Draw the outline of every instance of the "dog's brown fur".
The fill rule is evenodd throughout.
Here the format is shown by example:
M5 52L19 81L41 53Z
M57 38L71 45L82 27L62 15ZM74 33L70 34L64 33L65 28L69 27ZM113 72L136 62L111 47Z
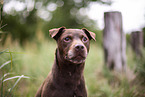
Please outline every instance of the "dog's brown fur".
M85 87L85 83L83 73L85 60L89 51L89 44L90 46L89 40L94 39L95 41L95 34L85 29L67 29L64 27L60 27L62 28L54 29L50 30L50 36L56 40L57 42L58 48L57 46L55 57L55 61L52 69L48 76L43 83L37 92L35 97L87 97L87 92Z

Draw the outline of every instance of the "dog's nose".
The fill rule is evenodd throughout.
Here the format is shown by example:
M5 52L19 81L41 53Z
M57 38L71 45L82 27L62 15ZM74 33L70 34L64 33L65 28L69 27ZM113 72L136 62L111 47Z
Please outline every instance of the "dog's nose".
M84 46L82 45L76 45L75 48L77 51L85 49L84 48Z

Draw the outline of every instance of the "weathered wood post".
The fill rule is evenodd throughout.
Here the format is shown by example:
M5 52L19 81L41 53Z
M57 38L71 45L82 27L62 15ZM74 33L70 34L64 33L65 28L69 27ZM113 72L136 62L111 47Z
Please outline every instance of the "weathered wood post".
M136 57L141 57L142 55L143 41L143 32L141 31L135 31L131 33L131 44L132 48L136 54L138 56Z
M125 71L126 67L126 38L124 32L123 34L122 21L122 16L120 12L105 12L104 14L104 18L105 26L103 34L103 43L104 49L105 63L106 65L109 69L121 72L121 71Z

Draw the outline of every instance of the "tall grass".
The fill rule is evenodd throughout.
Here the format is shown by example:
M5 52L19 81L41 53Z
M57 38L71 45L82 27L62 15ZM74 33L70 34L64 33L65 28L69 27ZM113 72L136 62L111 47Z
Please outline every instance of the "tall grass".
M28 75L29 79L25 80L24 79L18 82L17 86L14 86L17 81L19 78L7 81L4 82L3 86L3 90L4 90L8 91L9 87L15 87L13 90L11 95L15 97L34 97L35 94L37 90L44 80L51 69L53 64L55 55L56 43L49 40L44 40L39 43L40 44L34 43L29 43L29 42L25 44L24 48L20 47L22 46L17 45L17 47L13 46L10 51L12 55L12 72L11 69L11 59L10 55L9 50L5 50L8 52L6 53L5 54L2 50L0 53L4 53L0 55L0 62L1 66L4 64L8 64L3 67L3 75L1 72L0 74L4 76L4 74L11 73L10 75L21 75L17 77L25 77L22 75L26 75L26 79ZM132 75L130 74L134 71L135 67L134 64L136 64L135 61L132 56L133 56L130 50L130 48L127 49L128 63L127 61L128 66L127 67L131 70L127 72L127 76L126 74L118 74L115 72L110 72L108 69L104 68L104 65L103 50L101 46L94 42L91 42L90 51L87 58L85 66L84 75L85 77L86 85L88 92L88 97L138 97L138 94L140 94L140 91L136 91L136 87L137 87L139 83L134 84L134 80ZM24 52L22 53L17 53L19 52Z
M142 57L141 58L137 58L136 65L137 63L136 69L137 74L138 72L138 76L141 80L141 84L144 84L145 86L145 51L142 52Z
M23 75L17 76L19 75L15 76L14 76L12 72L12 68L13 60L12 53L13 53L15 52L11 52L9 48L9 52L8 49L2 47L2 44L1 44L0 45L0 97L12 97L13 95L13 93L12 93L14 89L18 83L22 78L30 78L28 77ZM3 42L2 41L3 31L1 29L7 25L8 24L2 25L2 11L3 1L0 1L0 43Z
M136 71L135 69L136 75L136 79L135 79L133 84L136 84L136 88L135 92L136 90L136 95L140 97L145 97L145 52L143 49L142 53L142 57L135 57L136 63Z
M12 52L10 52L10 49L8 53L5 49L4 51L2 51L1 50L0 55L7 53L11 54L10 55L10 59L11 60L7 61L0 66L0 71L1 69L0 74L0 83L1 89L0 87L1 91L0 89L1 94L0 95L2 97L6 97L4 96L9 97L13 96L12 95L12 92L15 87L22 78L30 78L28 77L23 75L19 76L9 76L13 74L11 73L6 71L8 70L3 67L5 67L10 64L11 64L11 66L7 66L10 67L11 67L10 69L11 69L10 71L12 72L12 63L13 59L12 58ZM15 80L13 79L18 79L14 82L11 82L14 84L10 87L7 87L6 84L10 84L5 82L10 82L11 80Z

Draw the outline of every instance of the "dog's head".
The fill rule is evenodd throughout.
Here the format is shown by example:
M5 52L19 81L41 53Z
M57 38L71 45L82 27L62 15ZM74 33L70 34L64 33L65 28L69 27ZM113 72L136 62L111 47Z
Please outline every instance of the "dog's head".
M90 43L89 41L92 39L95 40L95 34L92 32L91 32L84 28L85 29L67 29L64 27L60 27L62 28L54 29L49 30L50 34L50 36L56 40L58 45L59 52L61 56L62 58L63 56L63 59L75 64L79 64L84 63L86 58L89 51L89 47Z

